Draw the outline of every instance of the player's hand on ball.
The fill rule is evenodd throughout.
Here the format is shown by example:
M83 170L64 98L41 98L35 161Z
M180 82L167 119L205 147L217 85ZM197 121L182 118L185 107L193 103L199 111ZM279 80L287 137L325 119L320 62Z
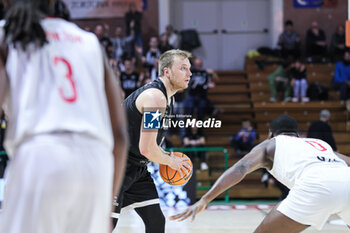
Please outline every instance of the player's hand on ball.
M172 151L170 154L171 160L170 158L170 162L168 166L173 169L178 171L181 177L184 177L183 171L184 173L185 171L186 175L189 174L192 168L189 162L188 158L175 156Z
M182 221L190 217L191 217L191 222L194 221L196 215L204 210L207 205L207 203L201 199L193 205L191 206L181 213L174 215L169 217L170 220L175 220Z

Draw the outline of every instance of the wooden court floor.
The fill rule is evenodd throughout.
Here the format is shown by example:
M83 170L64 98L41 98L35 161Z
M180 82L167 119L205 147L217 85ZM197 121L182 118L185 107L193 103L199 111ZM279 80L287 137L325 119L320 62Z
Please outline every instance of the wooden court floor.
M189 220L182 222L167 221L166 226L166 233L252 233L269 211L270 210L252 209L239 210L235 209L233 210L207 210L198 215L195 221L191 223ZM135 211L123 212L117 227L113 233L145 233L143 223ZM330 224L328 221L323 230L319 231L311 227L304 231L306 233L349 233L350 231L346 226ZM163 211L166 217L178 212L178 210L170 209L164 209ZM332 216L329 222L336 222L337 218L336 216Z

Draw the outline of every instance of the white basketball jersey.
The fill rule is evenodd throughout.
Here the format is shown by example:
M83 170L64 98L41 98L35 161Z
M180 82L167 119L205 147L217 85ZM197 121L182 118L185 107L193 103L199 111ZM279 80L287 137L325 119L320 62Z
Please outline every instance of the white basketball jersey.
M316 165L321 166L320 169L325 166L330 167L347 166L345 162L338 157L333 151L329 144L319 139L307 138L300 138L291 136L281 135L274 138L276 143L273 167L269 172L279 181L291 189L294 185L295 182L307 168Z
M112 149L113 144L110 119L105 91L103 56L99 42L94 34L84 31L74 24L58 18L46 18L41 23L46 33L49 43L40 48L29 47L27 52L17 49L13 45L9 45L9 52L6 64L6 68L9 78L10 88L5 106L9 119L5 145L10 156L16 146L28 137L40 134L65 131L86 134L96 138Z

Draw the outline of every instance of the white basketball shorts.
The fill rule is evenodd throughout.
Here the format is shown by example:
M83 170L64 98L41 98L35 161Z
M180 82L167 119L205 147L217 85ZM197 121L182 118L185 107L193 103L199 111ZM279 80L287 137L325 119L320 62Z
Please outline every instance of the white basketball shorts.
M63 133L61 134L36 136L26 141L19 146L9 164L5 177L6 181L3 208L0 212L0 232L13 233L65 233L69 232L80 233L107 233L110 227L109 223L112 200L113 153L101 143L96 140L80 134Z
M297 181L287 197L281 203L277 209L279 211L290 218L302 224L313 226L319 230L321 230L331 214L338 214L350 227L350 167L328 167L314 166L303 173L301 177Z

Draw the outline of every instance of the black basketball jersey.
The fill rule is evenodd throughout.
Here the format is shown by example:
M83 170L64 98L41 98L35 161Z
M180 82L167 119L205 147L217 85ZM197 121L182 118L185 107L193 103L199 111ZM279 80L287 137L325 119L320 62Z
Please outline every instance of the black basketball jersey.
M211 75L206 72L205 70L199 69L193 69L191 70L192 74L188 89L188 93L191 95L196 96L205 97L207 96L208 86L210 81Z
M134 92L127 98L125 99L123 104L126 111L128 122L128 129L130 142L129 151L129 161L142 165L146 165L148 163L148 159L141 154L139 148L140 131L142 122L143 116L138 110L135 103L138 96L144 91L151 88L155 88L160 90L165 96L168 101L166 89L163 83L160 79L157 79L147 84L138 89ZM160 145L165 135L166 129L164 129L162 124L162 128L158 130L157 140L157 144ZM166 116L170 116L173 111L173 99L172 97L169 105L167 105L165 113Z
M139 80L139 73L135 72L133 72L130 74L124 73L126 72L121 72L120 77L121 84L123 91L124 89L125 94L125 98L127 97L138 88L137 85L137 84Z

